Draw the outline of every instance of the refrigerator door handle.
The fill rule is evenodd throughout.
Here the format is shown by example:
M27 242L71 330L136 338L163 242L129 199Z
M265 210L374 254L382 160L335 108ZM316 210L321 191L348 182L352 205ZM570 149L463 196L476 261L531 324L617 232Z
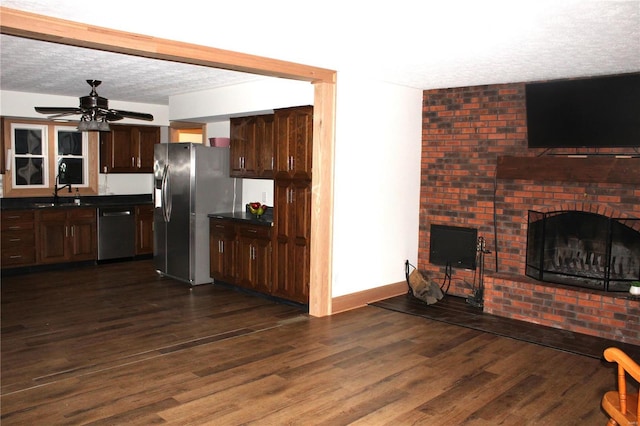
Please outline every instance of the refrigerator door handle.
M171 202L170 175L169 165L165 165L163 172L162 179L162 210L163 218L165 222L169 222L171 215L171 209L172 207Z

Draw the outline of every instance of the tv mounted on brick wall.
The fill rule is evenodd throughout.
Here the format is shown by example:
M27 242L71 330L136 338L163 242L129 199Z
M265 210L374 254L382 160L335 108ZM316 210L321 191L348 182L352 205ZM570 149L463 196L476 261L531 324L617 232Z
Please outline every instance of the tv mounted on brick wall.
M430 256L429 260L431 264L467 269L475 269L478 238L477 235L477 229L462 227L439 225L432 224L430 228Z
M592 147L640 147L640 73L532 83L526 84L526 107L529 148L569 148Z

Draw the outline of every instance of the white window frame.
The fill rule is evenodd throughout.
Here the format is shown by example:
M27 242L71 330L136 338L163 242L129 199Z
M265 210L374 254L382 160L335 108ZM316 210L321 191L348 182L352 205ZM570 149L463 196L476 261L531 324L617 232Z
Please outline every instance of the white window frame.
M88 136L87 132L82 132L77 130L77 127L73 126L61 126L55 125L54 130L55 163L56 171L55 176L57 176L58 164L62 158L69 158L82 159L83 163L83 171L82 184L73 184L73 187L84 188L89 187L89 163L88 140ZM79 133L82 133L82 156L68 155L59 155L58 137L60 131Z
M49 157L48 152L49 142L47 125L34 124L12 123L11 126L11 162L12 183L11 187L14 189L41 189L49 187ZM18 169L16 165L16 158L41 158L42 162L43 184L21 185L17 185L17 177ZM41 142L42 148L42 155L21 154L17 154L15 147L15 131L23 129L28 130L40 130L42 138Z

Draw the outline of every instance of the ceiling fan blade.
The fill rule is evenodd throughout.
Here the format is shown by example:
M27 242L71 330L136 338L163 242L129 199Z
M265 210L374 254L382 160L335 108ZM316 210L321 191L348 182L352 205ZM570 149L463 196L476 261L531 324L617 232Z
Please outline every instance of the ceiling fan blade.
M50 114L63 114L67 115L76 114L80 114L83 112L82 109L75 107L35 107L36 112L49 115Z
M129 118L143 120L151 121L154 119L152 114L135 112L120 110L116 110L112 109L107 112L111 115L112 114L121 118Z

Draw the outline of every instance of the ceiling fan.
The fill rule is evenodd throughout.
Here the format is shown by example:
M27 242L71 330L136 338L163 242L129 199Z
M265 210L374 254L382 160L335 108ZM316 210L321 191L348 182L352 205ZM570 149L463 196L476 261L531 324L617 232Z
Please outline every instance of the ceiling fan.
M128 118L151 121L153 120L153 115L145 113L134 112L114 109L109 109L107 99L98 95L96 88L101 84L101 80L86 80L91 87L91 93L87 96L79 97L80 102L79 107L35 107L36 112L44 114L53 114L49 118L54 119L71 115L82 115L78 126L78 130L83 131L110 131L108 121L116 121Z

